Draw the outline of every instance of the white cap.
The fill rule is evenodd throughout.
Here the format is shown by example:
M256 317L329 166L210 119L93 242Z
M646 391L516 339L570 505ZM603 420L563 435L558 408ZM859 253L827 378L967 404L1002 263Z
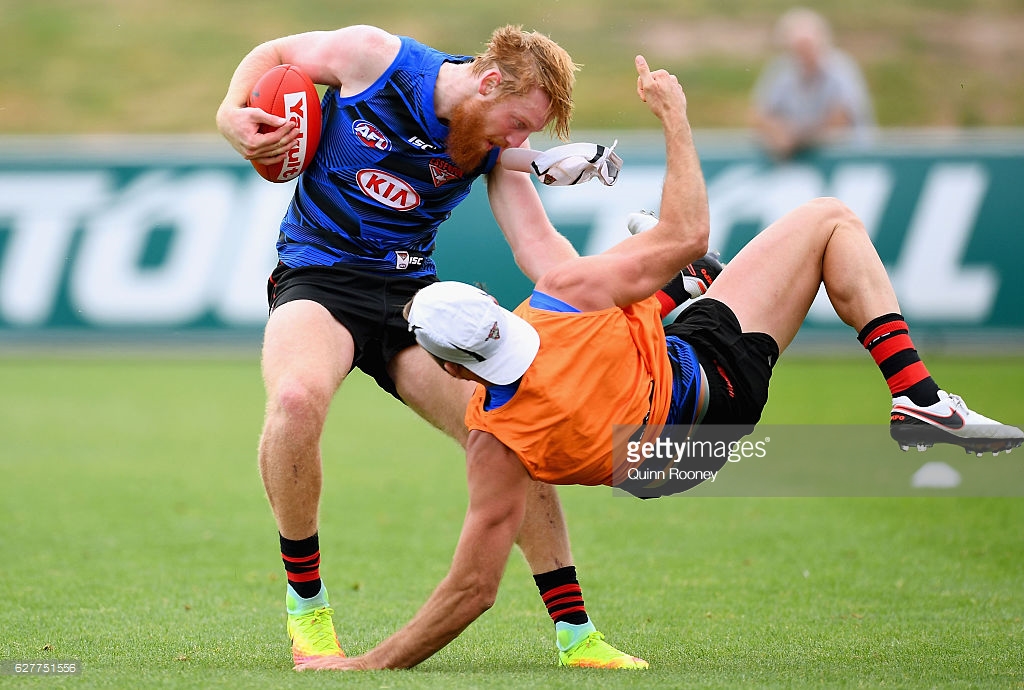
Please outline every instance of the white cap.
M418 291L413 299L408 316L409 330L414 332L417 342L431 354L443 360L462 365L488 382L501 385L510 384L522 377L534 359L539 348L540 340L538 333L528 322L497 304L494 298L479 288L455 281L442 281L430 285Z

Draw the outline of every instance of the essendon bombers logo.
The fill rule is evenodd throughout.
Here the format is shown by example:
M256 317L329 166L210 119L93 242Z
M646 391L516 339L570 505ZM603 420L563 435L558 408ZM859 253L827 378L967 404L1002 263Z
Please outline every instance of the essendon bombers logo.
M396 256L396 269L403 270L412 267L422 267L424 263L424 256L412 255L407 251L399 250L395 252Z
M400 211L409 211L419 206L421 202L420 196L408 182L389 173L375 169L363 169L358 172L356 176L357 183L364 194L374 200L390 208Z
M352 122L352 131L360 140L365 146L382 151L387 151L391 150L391 142L375 125L365 120L360 119Z
M464 174L462 170L449 161L438 158L434 158L429 163L429 167L435 187L439 187L448 182L462 178Z

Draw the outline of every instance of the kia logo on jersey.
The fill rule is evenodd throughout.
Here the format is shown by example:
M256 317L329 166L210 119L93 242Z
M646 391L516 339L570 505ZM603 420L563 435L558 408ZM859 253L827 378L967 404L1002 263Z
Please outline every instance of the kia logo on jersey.
M401 211L411 210L419 206L421 202L420 196L409 183L389 173L374 169L365 169L359 171L356 177L359 187L365 195L390 208Z
M391 148L391 143L387 137L373 124L365 120L358 120L353 122L352 127L353 133L368 147L383 151L389 151Z

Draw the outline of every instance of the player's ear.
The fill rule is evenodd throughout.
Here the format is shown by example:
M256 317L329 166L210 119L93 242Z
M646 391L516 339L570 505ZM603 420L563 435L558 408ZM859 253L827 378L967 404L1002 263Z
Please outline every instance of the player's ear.
M480 95L487 96L491 95L502 81L502 76L500 72L497 68L493 68L484 72L480 77L480 81L478 87L478 91Z
M451 362L444 362L443 366L446 372L453 377L458 379L471 381L487 385L488 382L474 373L463 365Z

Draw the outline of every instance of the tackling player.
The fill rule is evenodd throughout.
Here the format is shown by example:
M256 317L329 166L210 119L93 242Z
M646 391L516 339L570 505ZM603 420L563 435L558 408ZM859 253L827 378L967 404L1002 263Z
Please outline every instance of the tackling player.
M1011 449L1024 443L1024 432L973 413L959 398L940 391L914 349L890 282L860 219L837 199L820 199L804 204L758 234L711 284L704 297L663 328L658 291L666 281L683 282L680 267L707 252L709 221L706 192L686 113L686 99L676 77L662 70L651 73L644 58L637 56L638 92L665 129L667 167L658 224L595 256L549 255L537 275L535 292L512 314L479 289L462 283L442 282L420 290L407 309L409 325L419 342L452 376L481 383L466 412L469 507L449 572L409 624L358 658L318 660L299 669L376 669L412 667L442 648L492 605L524 510L529 487L537 480L561 484L613 484L613 425L629 425L648 437L665 424L691 426L696 433L719 424L754 428L767 401L769 378L779 354L791 343L822 283L838 315L853 328L884 374L892 395L892 435L901 443L953 443L978 452Z

